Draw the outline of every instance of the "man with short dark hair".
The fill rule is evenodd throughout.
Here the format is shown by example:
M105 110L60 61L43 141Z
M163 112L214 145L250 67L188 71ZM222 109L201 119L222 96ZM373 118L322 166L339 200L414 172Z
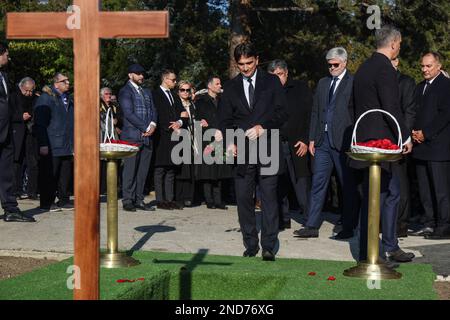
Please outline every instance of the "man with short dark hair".
M376 52L360 66L354 77L354 83L353 87L355 108L355 118L359 118L364 112L374 109L379 109L387 111L398 121L401 131L400 133L392 120L384 114L379 112L370 113L361 120L357 129L358 142L380 139L389 139L397 142L399 134L403 137L403 154L412 152L412 144L409 131L406 125L400 104L399 86L395 69L392 67L391 60L397 57L400 51L401 35L397 29L389 26L385 26L375 32L377 47ZM389 262L408 262L414 258L414 254L405 252L399 247L396 225L397 221L398 205L400 197L400 189L398 177L392 174L390 163L382 163L380 204L381 212L382 236L381 257L385 256ZM367 260L368 203L369 185L368 170L364 170L363 199L360 223L360 260ZM368 163L351 160L352 167L363 169L368 167Z
M424 80L417 85L415 97L418 107L416 121L414 125L413 136L415 144L413 155L416 160L416 169L419 186L419 193L425 213L424 227L412 235L421 235L428 239L450 239L450 190L449 186L450 174L450 80L441 73L442 61L442 56L434 51L423 55L421 62L421 67Z
M8 85L8 79L5 72L1 70L9 63L9 57L8 46L4 43L0 42L0 197L1 205L4 211L4 215L3 218L5 222L35 222L34 218L22 213L19 209L17 201L13 191L13 171L14 151L12 138L11 117L12 112L9 105L10 92L10 88Z
M280 167L282 157L279 139L271 139L288 119L286 98L282 86L277 76L268 73L258 68L259 57L251 43L242 43L235 48L234 55L240 74L225 84L224 91L219 106L219 127L226 139L226 130L238 130L245 133L244 142L244 150L238 150L234 141L226 141L229 150L236 156L243 151L245 157L239 156L235 172L235 180L238 215L245 248L244 257L255 257L259 250L259 241L256 223L254 199L255 185L259 184L261 192L262 208L261 243L263 261L275 261L275 250L278 239L278 218L277 189L278 175L283 172ZM251 151L253 145L258 144L267 150L275 149L271 154L269 165L263 164L262 159ZM262 145L261 137L267 133L266 145Z
M120 136L122 140L140 145L140 149L135 156L124 159L122 186L122 193L123 197L122 202L124 210L133 212L137 209L145 211L153 211L156 209L149 204L144 203L144 188L150 166L153 149L153 138L157 123L157 112L155 108L150 90L142 87L145 69L140 64L134 64L128 67L128 76L129 80L119 92L119 102L122 110L123 118L123 124L122 131Z
M41 195L40 200L41 209L48 210L52 212L63 210L73 210L74 208L70 201L70 184L72 180L74 141L74 122L73 99L69 93L70 85L70 80L64 73L56 73L53 79L53 85L44 87L43 92L34 105L35 121L34 127L38 141L40 157L39 182ZM56 196L56 192L59 200L57 204L54 203Z
M288 198L288 192L292 189L295 196L305 218L308 213L311 183L310 155L308 151L310 122L313 97L310 89L304 82L291 79L287 64L284 60L277 59L268 64L268 72L278 76L285 92L287 101L287 111L289 115L289 119L281 129L281 140L285 164L287 169L278 182L279 212L280 216L279 229L282 230L290 228L291 224L289 212L290 206Z
M183 124L181 117L181 113L185 111L177 94L171 92L175 87L177 82L176 75L173 70L166 70L162 72L160 86L154 90L153 95L155 106L158 111L158 129L155 134L155 161L154 182L157 208L165 210L182 209L184 204L175 202L175 177L177 166L172 162L171 153L177 142L170 139L173 132L180 129Z

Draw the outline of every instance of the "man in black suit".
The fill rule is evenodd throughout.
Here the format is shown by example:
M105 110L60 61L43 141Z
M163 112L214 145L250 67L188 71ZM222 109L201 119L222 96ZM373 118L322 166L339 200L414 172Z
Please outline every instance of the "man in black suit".
M416 144L414 149L413 156L417 161L416 166L420 197L425 213L425 227L418 231L428 239L450 239L450 191L449 187L450 163L450 80L441 73L442 59L441 55L432 51L422 57L421 66L424 79L416 88L416 100L418 107L416 121L414 125L413 138ZM436 203L435 209L433 203Z
M26 164L27 175L28 179L27 184L27 193L29 199L37 200L38 180L38 147L36 138L32 131L33 121L33 100L37 97L34 96L35 82L32 78L26 77L19 82L15 92L11 96L10 102L13 112L12 123L14 146L14 171L15 177L14 186L14 192L20 199L23 195L23 183L24 165Z
M155 163L154 180L157 208L167 210L182 209L183 205L174 201L175 197L175 178L177 166L172 162L171 153L177 142L170 139L173 132L178 130L184 125L180 115L184 110L178 95L172 92L176 85L176 74L171 70L165 70L161 76L161 85L153 91L154 102L158 113L158 128L155 134Z
M259 242L256 224L254 198L255 186L258 182L261 191L262 209L261 243L263 260L275 261L275 247L277 242L278 230L277 182L280 169L281 150L278 132L288 117L286 110L286 98L281 84L277 76L269 74L258 68L258 55L251 43L242 43L235 48L234 55L240 74L225 84L223 94L219 104L219 127L224 134L228 148L238 159L235 174L235 185L239 220L245 248L244 257L254 257L259 250ZM254 146L258 143L260 149L272 150L268 164L263 162L262 156L257 156ZM237 133L242 133L237 138L238 148L234 139L230 137L230 133Z
M288 192L292 189L295 196L304 216L306 216L309 206L309 199L311 183L310 156L308 152L310 120L313 99L311 91L307 85L303 82L296 80L290 79L287 63L283 60L277 60L271 62L268 67L268 72L278 76L283 86L287 100L287 111L289 115L289 119L281 129L282 148L286 169L284 174L280 176L278 189L279 211L280 216L279 225L279 229L282 230L290 228L291 224L289 213L289 207Z
M343 191L343 230L336 238L341 239L353 237L353 230L357 225L356 206L357 196L353 174L346 164L346 157L345 152L349 149L351 132L353 121L353 115L351 102L353 77L347 69L347 51L340 46L329 50L326 56L330 75L321 79L318 84L314 98L309 135L309 151L314 157L314 165L309 212L304 228L294 231L294 236L304 238L318 237L320 226L322 222L322 208L324 204L331 175L334 168L340 181Z
M9 89L6 73L0 71L0 199L4 214L3 219L7 222L35 222L34 218L22 213L19 209L13 190L13 164L14 154L11 127L11 118L12 110L10 110L9 103L10 87ZM0 70L5 66L6 66L9 60L9 54L7 45L3 43L0 43Z
M401 35L398 30L390 26L385 26L375 31L375 36L377 44L377 51L361 65L354 77L354 89L355 119L367 111L373 109L381 109L388 112L397 119L401 129L401 134L404 142L402 146L404 154L410 153L412 149L412 144L409 131L405 123L400 103L399 87L396 72L390 61L397 57L400 51ZM396 227L398 207L400 196L400 188L397 176L392 174L389 163L383 163L381 177L381 196L380 200L383 250L389 261L405 262L410 261L415 257L412 253L407 253L400 249L396 233ZM357 130L357 142L386 138L392 141L397 141L399 133L395 124L385 114L378 112L369 114L360 121ZM360 260L367 260L367 234L368 212L368 174L367 169L364 177L363 196L360 224ZM352 166L358 168L366 168L367 164L363 162L351 161Z
M397 237L406 237L408 229L408 221L410 216L411 210L410 183L409 172L411 167L410 162L409 155L405 155L404 158L399 161L392 164L392 173L398 177L400 184L400 198L398 207L397 230ZM414 79L402 73L398 69L399 61L398 57L391 61L393 66L396 70L399 87L401 111L404 117L405 125L410 133L412 131L416 113L416 105L414 97L416 83Z

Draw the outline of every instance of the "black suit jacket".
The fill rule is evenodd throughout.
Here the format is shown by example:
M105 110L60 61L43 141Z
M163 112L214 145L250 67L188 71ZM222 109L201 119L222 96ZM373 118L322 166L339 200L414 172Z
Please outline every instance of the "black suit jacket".
M450 80L443 75L441 73L431 84L426 90L425 95L422 94L425 86L425 80L417 85L415 97L418 107L416 120L414 126L414 130L422 130L425 138L425 142L420 144L415 144L413 151L413 157L420 160L437 161L450 161Z
M397 77L399 85L400 95L400 103L403 115L405 120L405 124L410 133L413 127L415 120L417 109L415 98L415 90L416 84L413 78L410 77L397 71Z
M270 74L262 70L258 69L256 76L254 99L254 103L252 108L249 107L244 91L243 80L243 76L240 74L226 83L224 86L224 92L219 103L219 127L226 138L226 129L242 129L244 132L256 125L260 125L267 130L268 136L268 149L270 152L270 129L280 129L284 122L288 120L286 97L278 77ZM249 161L248 140L246 137L246 157L245 164L239 164L236 169L236 174L240 175L244 175ZM281 164L281 148L278 148L277 153L279 164ZM269 167L270 165L262 165L258 156L257 163L259 165ZM233 141L226 141L227 144Z
M395 117L400 126L403 142L407 140L410 134L405 122L400 103L400 91L396 71L393 67L389 59L384 55L376 52L361 65L354 77L354 103L356 119L363 113L371 109L381 109L387 111ZM395 124L388 115L378 112L366 115L360 122L357 129L357 141L365 141L373 139L382 139L386 138L390 139L395 143L397 142L399 133Z
M9 98L10 88L8 85L8 79L6 73L2 72L8 90L6 93L3 83L0 82L0 144L6 143L7 139L9 135L10 127L11 116L11 112L9 104Z
M171 141L171 137L173 130L169 129L170 123L181 119L180 114L185 111L178 96L172 92L173 97L175 102L173 106L171 106L167 97L160 87L158 87L152 92L155 106L157 110L158 116L157 128L155 134L154 140L155 156L155 166L173 166L173 163L171 159L171 152L173 148L178 142L174 141ZM183 125L186 125L185 120Z
M352 97L353 75L347 70L334 95L335 103L335 108L331 128L327 133L331 135L336 148L340 151L347 151L350 146L351 133L353 122L353 110ZM315 146L320 146L323 141L325 129L325 112L329 101L329 92L331 85L332 77L328 76L321 79L318 84L315 94L311 116L311 123L309 136L309 140L314 142Z
M287 112L289 116L288 121L283 126L281 131L283 139L288 141L294 165L296 177L310 176L311 172L310 167L310 157L309 153L302 157L297 156L295 145L299 140L308 145L309 141L309 136L311 113L313 101L313 97L310 88L303 82L289 79L284 86L287 99Z
M31 133L32 120L24 121L23 118L23 114L26 112L33 116L33 97L27 97L22 94L19 87L16 87L16 89L10 96L9 102L10 104L10 109L12 112L12 134L14 146L14 160L18 161L25 145L24 146L25 139L27 132Z

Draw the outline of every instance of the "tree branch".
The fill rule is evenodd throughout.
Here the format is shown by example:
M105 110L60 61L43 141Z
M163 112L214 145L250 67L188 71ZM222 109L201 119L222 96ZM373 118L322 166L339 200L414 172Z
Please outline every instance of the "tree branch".
M281 7L277 8L257 7L253 7L249 10L256 11L276 12L296 11L303 12L314 12L314 8L312 7L301 8L299 7Z

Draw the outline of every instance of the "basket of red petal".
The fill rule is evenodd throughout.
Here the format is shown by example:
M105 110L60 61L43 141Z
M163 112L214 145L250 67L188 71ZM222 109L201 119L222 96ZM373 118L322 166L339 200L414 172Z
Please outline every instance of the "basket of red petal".
M358 119L354 127L352 136L351 149L350 147L352 153L375 153L394 154L398 154L402 152L402 137L400 127L396 119L388 112L384 110L380 109L372 109L363 113ZM362 118L368 114L375 112L380 112L388 115L392 118L396 125L399 133L399 137L396 145L389 139L383 139L373 140L362 142L357 142L356 137L356 131L359 123Z
M139 151L139 145L125 141L114 139L114 130L113 117L111 113L111 109L108 109L105 121L106 125L105 126L105 134L104 138L103 143L100 143L100 152L135 152ZM110 122L110 126L108 125Z

